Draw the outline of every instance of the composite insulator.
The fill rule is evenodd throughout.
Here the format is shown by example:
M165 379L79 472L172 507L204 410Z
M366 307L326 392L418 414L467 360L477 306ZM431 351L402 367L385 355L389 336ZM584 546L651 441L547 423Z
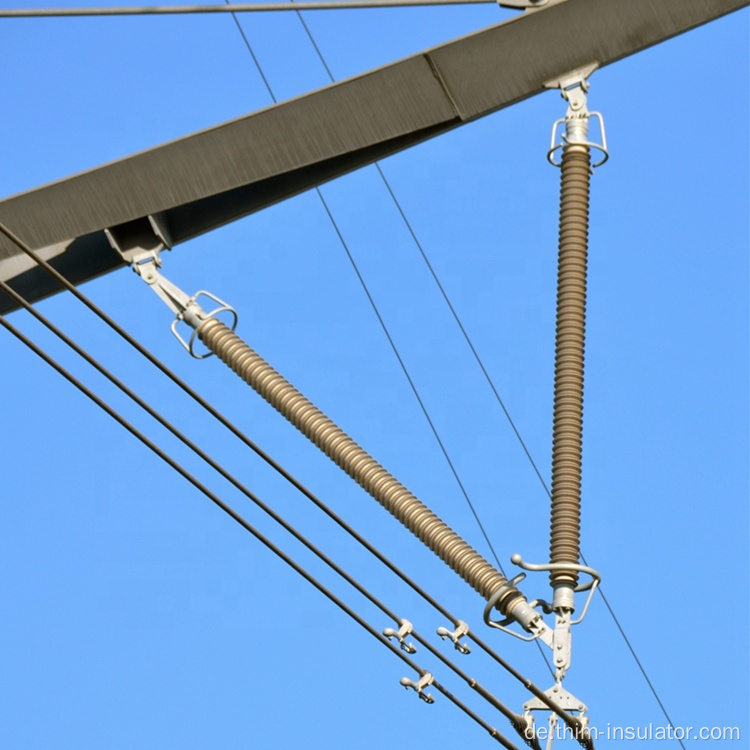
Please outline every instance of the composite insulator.
M217 318L213 318L202 323L197 332L200 339L207 347L319 448L488 601L508 580L429 509L354 441ZM496 605L503 615L526 599L515 587L506 587Z
M554 396L550 562L578 564L580 551L581 470L584 366L589 189L591 171L589 146L578 143L565 145L562 151L555 370ZM550 584L576 586L578 579L576 572L563 570L550 573Z

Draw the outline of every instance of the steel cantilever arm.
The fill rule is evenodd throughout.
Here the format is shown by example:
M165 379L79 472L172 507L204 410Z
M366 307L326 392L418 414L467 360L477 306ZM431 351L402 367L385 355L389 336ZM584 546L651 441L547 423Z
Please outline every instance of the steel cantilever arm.
M130 254L172 246L410 146L543 91L546 83L569 71L596 61L600 67L750 4L750 0L557 0L538 10L348 80L58 182L0 201L0 221L42 254L76 284L121 266ZM31 301L58 291L54 282L4 237L0 241L0 277ZM0 313L16 306L8 297L0 296Z

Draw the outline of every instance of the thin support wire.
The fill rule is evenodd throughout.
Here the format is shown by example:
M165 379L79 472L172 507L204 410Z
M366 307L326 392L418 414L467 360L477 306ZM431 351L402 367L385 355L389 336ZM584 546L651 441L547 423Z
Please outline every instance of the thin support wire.
M286 2L259 2L234 4L230 10L220 5L190 5L122 7L60 8L0 9L0 18L54 18L77 17L109 17L202 14L292 11L297 9ZM305 10L380 9L411 7L430 7L487 4L496 4L496 0L311 0L298 4Z
M8 331L131 434L163 461L279 558L382 644L422 677L427 672L402 651L299 564L254 527L236 511L190 473L183 466L164 451L114 409L10 323L0 314L0 325ZM473 719L509 750L519 750L511 743L493 727L489 725L439 683L433 680L432 686Z
M529 450L496 387L483 362L428 257L402 206L384 173L379 162L375 162L375 166L400 215L422 258L470 350L492 392L520 445L535 473L548 495L550 494L545 481Z
M433 279L495 398L507 420L524 453L547 496L551 500L551 491L534 459L491 377L427 255L425 250L383 170L380 163L376 161L375 166L403 221ZM599 592L606 607L614 621L648 686L670 726L674 725L658 693L618 619L603 590L599 586ZM331 81L335 83L335 78L302 15L298 8L297 16ZM537 647L551 674L555 675L546 653L537 640ZM491 545L489 546L502 572L504 572ZM580 556L583 564L588 565L582 552ZM476 520L485 533L481 523L474 512ZM679 740L681 746L684 750L684 743ZM436 437L442 446L440 439L435 432ZM463 491L460 480L456 478ZM452 468L452 464L446 455L448 461ZM426 418L431 422L425 411ZM469 500L470 507L475 511ZM256 61L260 72L260 67Z
M457 471L405 365L373 298L319 188L316 188L317 192L374 312L418 403L430 427L448 465L501 572L506 575L503 566ZM429 261L402 207L378 163L374 163L385 186L440 290L491 386L506 416L540 479L543 480L505 406L490 379L459 318ZM298 11L297 16L331 82L335 82L334 76L302 14ZM543 647L538 640L534 642L551 676L554 676L554 670ZM259 64L253 54L254 59L260 70Z
M222 466L118 378L109 370L31 305L28 301L0 279L0 291L11 297L39 322L155 420L266 514L395 623L400 626L402 618L393 611L289 523ZM526 739L522 718L508 707L436 649L422 636L413 630L411 635L510 721L512 726Z
M298 480L266 453L245 434L173 372L94 303L66 278L0 222L0 234L8 239L49 274L54 279L170 380L287 481L298 490L340 527L405 583L426 602L457 627L461 621L407 575L333 511ZM467 636L496 662L525 686L532 684L472 632ZM562 719L568 714L560 713Z

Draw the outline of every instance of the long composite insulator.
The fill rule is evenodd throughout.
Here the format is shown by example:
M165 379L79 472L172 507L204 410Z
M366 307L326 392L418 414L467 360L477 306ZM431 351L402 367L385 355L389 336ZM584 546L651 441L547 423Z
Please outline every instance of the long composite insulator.
M555 367L554 398L550 562L578 564L580 549L581 467L587 260L590 166L589 147L581 144L565 145L562 155ZM550 574L551 584L577 584L578 575L571 571L555 571Z
M382 505L487 600L507 582L506 578L431 511L345 433L226 326L216 319L210 319L199 326L198 335L202 342ZM500 597L497 607L504 616L510 606L526 600L517 589L510 587Z

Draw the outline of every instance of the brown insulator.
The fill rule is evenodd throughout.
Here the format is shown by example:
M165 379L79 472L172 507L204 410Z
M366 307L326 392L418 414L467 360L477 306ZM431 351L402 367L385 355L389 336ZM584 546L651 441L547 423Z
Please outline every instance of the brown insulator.
M590 164L589 148L583 144L565 145L562 153L556 335L554 398L550 562L578 564L580 549L581 466L587 259ZM555 571L550 574L551 584L577 584L578 576L575 572Z
M449 527L335 424L225 325L216 319L210 319L200 325L198 332L199 339L238 375L327 455L374 498L487 600L508 580ZM496 606L504 616L510 604L526 600L517 589L509 587L502 595Z

